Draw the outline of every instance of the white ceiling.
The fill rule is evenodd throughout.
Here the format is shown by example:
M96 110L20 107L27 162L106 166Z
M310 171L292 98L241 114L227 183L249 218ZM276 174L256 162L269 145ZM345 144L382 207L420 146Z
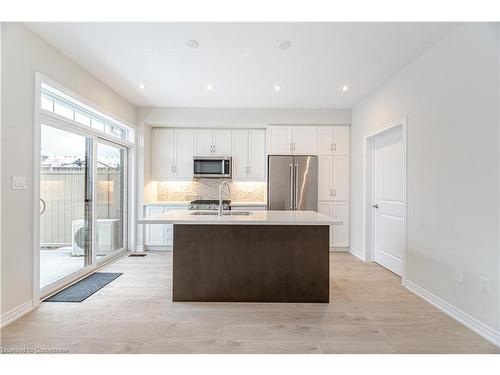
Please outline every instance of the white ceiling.
M81 65L136 106L281 108L347 108L394 74L456 27L456 23L28 23L29 28ZM291 40L292 45L287 51L277 48L282 40ZM193 39L199 41L199 49L187 48L186 42ZM345 84L349 85L349 92L343 92L341 88ZM273 90L276 83L281 87L280 91ZM207 90L208 83L214 87L212 91ZM139 88L141 82L145 87L144 91Z

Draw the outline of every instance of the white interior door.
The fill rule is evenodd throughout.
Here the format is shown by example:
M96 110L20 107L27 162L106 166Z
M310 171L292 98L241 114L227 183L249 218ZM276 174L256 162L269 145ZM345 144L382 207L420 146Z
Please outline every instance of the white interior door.
M374 140L374 188L373 192L374 228L374 261L387 268L398 275L402 274L402 259L404 247L404 195L405 178L404 166L405 162L402 127L397 127L385 133L376 136Z

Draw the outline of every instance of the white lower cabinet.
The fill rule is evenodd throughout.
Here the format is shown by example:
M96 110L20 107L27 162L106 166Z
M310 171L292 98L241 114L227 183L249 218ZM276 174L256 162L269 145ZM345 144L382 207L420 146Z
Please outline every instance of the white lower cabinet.
M320 201L318 204L318 212L339 220L342 220L343 224L341 225L334 225L330 226L330 247L339 248L349 247L350 231L349 202Z
M173 246L173 225L169 224L153 224L149 225L145 225L145 245L146 249L166 249ZM145 217L154 216L170 210L186 210L188 205L145 205L144 212Z

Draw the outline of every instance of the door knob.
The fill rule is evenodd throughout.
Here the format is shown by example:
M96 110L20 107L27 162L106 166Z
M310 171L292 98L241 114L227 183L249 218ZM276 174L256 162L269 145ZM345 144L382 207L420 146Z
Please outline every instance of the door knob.
M372 207L378 209L379 207L379 205L378 204L374 204L373 206L372 204Z

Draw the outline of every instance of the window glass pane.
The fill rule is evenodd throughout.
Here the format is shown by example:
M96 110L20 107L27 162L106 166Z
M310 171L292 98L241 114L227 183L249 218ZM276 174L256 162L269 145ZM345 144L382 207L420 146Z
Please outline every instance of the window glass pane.
M98 234L97 253L97 257L105 256L124 247L124 217L125 197L124 193L125 173L125 165L124 163L126 151L120 148L111 146L107 144L97 143L97 230Z
M133 143L134 137L133 130L126 125L99 111L87 105L81 101L59 90L42 82L41 104L41 108L95 129L106 133L115 138L126 140Z
M73 119L73 113L74 113L73 109L69 107L58 102L55 102L54 105L54 112L57 114L70 119Z
M75 111L75 121L77 121L77 122L87 126L90 126L90 118L89 116L78 111Z
M92 240L92 211L93 163L92 159L93 139L41 124L40 175L40 287L41 289L90 265L90 259Z
M47 96L42 94L41 99L41 108L48 111L53 112L54 108L53 107L53 100Z
M91 127L97 130L103 131L104 133L105 127L104 123L95 118L92 118L92 123Z

